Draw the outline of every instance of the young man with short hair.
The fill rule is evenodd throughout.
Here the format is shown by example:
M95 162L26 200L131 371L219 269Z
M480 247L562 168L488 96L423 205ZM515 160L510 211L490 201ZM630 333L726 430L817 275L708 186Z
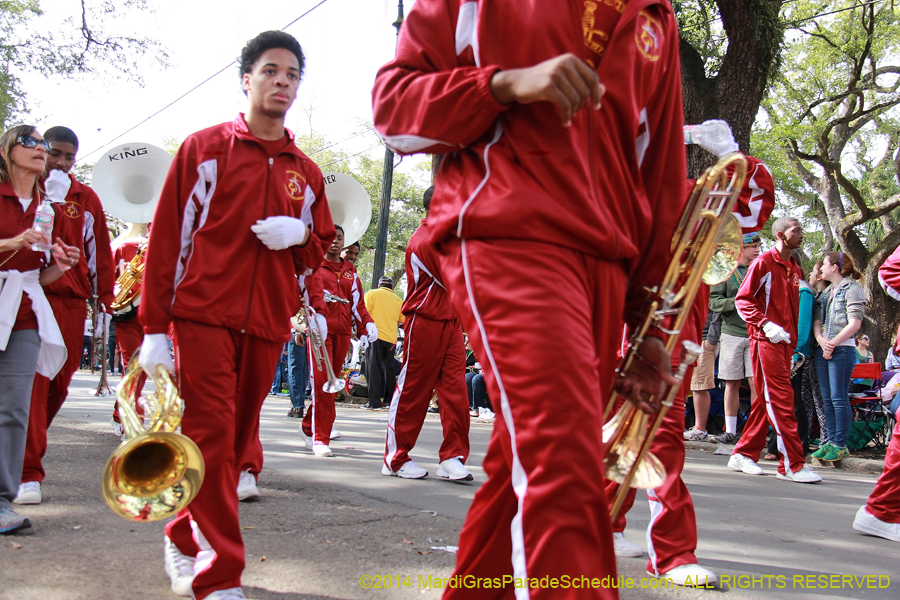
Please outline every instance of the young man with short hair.
M318 266L335 233L320 169L296 147L291 133L284 126L285 115L295 99L305 61L296 39L281 31L267 31L247 43L240 56L241 83L248 100L248 111L233 120L192 134L182 144L172 164L153 219L140 308L145 334L140 354L141 366L152 375L159 365L176 372L165 336L170 322L174 322L178 382L186 405L181 430L199 446L206 464L206 477L193 503L166 527L165 562L174 593L199 599L230 600L244 598L240 578L245 559L235 491L242 462L257 443L260 408L271 383L271 371L288 336L288 319L299 311L305 280Z
M757 401L751 404L751 411L742 436L728 462L730 469L760 476L763 472L756 462L766 444L766 436L770 424L777 438L777 448L780 455L777 478L802 483L816 483L822 480L806 466L799 438L794 410L794 394L790 379L790 366L797 335L800 269L791 251L800 248L803 239L802 226L796 218L782 217L773 224L772 232L775 237L775 246L751 264L735 299L735 308L748 327L753 374L757 392Z
M61 330L68 352L68 359L60 372L51 380L37 373L34 380L22 481L15 502L19 504L40 504L42 500L41 484L45 476L42 461L47 449L47 431L67 397L70 382L81 361L88 301L96 295L104 310L108 313L113 299L114 269L109 234L102 205L96 193L89 187L76 180L70 172L74 164L79 142L74 132L66 127L56 126L48 129L43 137L52 144L47 157L45 178L55 171L65 174L59 181L65 188L65 203L57 220L65 220L54 227L67 243L81 249L83 259L56 281L43 288ZM102 335L102 328L98 328L97 336Z

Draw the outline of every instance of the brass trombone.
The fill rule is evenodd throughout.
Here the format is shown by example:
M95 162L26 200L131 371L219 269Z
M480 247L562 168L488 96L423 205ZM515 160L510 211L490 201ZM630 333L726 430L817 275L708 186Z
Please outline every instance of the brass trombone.
M127 368L117 392L118 406L125 434L125 440L113 453L106 464L102 478L102 493L105 501L114 512L124 518L135 521L155 521L173 516L191 502L199 490L205 476L205 462L199 449L191 439L174 431L179 427L182 416L182 402L171 376L163 367L159 367L153 379L157 391L141 401L145 411L143 423L135 408L135 393L142 370L136 352Z
M346 381L336 378L324 341L315 319L314 314L304 298L302 311L307 328L316 365L317 370L321 371L324 364L327 380L323 385L323 391L333 394L337 393L344 389Z
M666 350L672 354L701 282L713 285L726 280L735 269L742 248L741 229L732 211L746 176L746 163L743 154L733 153L722 158L699 178L688 200L673 238L671 248L672 258L663 281L659 285L647 290L648 296L641 321L629 340L629 349L616 372L622 377L637 357L645 335L654 326L667 334ZM604 465L606 478L621 485L610 510L611 517L615 520L630 486L644 489L657 487L665 481L666 471L661 462L648 449L667 411L671 407L687 369L702 351L697 344L688 341L683 344L685 351L682 363L674 374L678 383L670 387L656 415L648 415L628 401L603 427L603 441L606 446ZM616 402L617 393L613 391L606 408L605 422Z

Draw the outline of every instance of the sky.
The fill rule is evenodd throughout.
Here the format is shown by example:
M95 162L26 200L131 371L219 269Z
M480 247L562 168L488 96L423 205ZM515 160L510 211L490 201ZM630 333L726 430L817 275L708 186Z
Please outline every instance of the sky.
M26 73L22 76L31 110L31 121L42 131L51 126L64 125L74 130L80 139L79 161L92 163L113 146L129 142L143 142L163 147L169 139L179 142L192 132L233 118L247 106L235 64L168 109L117 140L113 140L234 60L245 43L261 31L282 28L322 0L150 0L153 13L124 10L108 30L157 39L169 54L169 68L163 68L146 59L142 64L143 87L116 71L70 79ZM397 33L391 24L397 17L397 0L329 0L285 30L299 39L306 57L306 69L295 104L286 117L286 127L302 135L314 131L337 143L365 129L371 117L371 89L377 69L393 57ZM69 0L41 0L44 13L34 24L53 31L79 4ZM379 144L374 132L354 137L334 148L354 154ZM383 146L368 151L374 156L383 156ZM404 1L407 10L413 1Z

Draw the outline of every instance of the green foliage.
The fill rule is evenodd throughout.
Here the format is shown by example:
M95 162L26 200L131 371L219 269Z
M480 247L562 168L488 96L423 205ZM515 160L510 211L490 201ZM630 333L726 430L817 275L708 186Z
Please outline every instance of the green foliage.
M350 175L357 179L368 192L371 203L371 218L369 227L360 240L361 250L356 265L361 280L367 291L371 285L375 241L377 233L377 215L380 202L383 176L383 161L364 154L354 157L339 149L339 145L330 143L322 134L296 135L296 144L326 172L338 172ZM413 175L394 170L393 175L385 273L393 278L395 283L395 292L399 292L397 282L404 272L405 264L405 249L412 234L425 216L421 198L428 185L427 181L430 174L430 160L420 159L415 165ZM369 135L374 143L378 143L377 135L373 131Z
M75 5L71 14L43 13L39 0L0 0L0 88L0 118L4 130L28 114L27 90L23 89L20 75L29 70L51 77L111 73L141 84L140 74L147 57L162 65L166 65L167 55L156 41L127 34L119 35L103 33L115 30L117 21L128 11L147 11L151 8L146 0L83 0ZM48 26L48 20L54 20L54 26Z

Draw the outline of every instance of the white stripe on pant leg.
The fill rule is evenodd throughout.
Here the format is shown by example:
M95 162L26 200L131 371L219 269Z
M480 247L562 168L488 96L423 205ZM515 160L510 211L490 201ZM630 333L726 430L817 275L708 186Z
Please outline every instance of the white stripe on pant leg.
M771 422L776 435L776 440L777 450L781 453L784 458L785 473L792 472L790 459L785 447L779 423L772 408L767 376L766 376L764 364L759 356L760 368L763 373L763 383L767 414ZM759 342L757 344L759 349Z
M409 353L411 349L410 341L412 334L414 320L416 315L414 314L406 326L405 348L406 356L399 376L396 381L396 386L389 409L386 444L387 450L384 460L386 466L393 471L391 464L397 453L396 424L396 417L400 398L404 387L407 370L410 359Z
M468 298L482 338L487 358L498 385L500 393L501 412L510 435L512 458L511 478L512 486L518 500L517 512L511 523L510 531L512 544L512 562L515 578L523 580L527 579L527 564L524 540L523 523L524 502L528 485L527 476L518 457L515 428L507 395L499 368L493 356L481 316L476 304L466 256L466 240L462 240L461 249L462 263ZM515 588L515 596L517 600L527 600L531 597L528 588Z
M311 393L310 398L311 426L311 444L315 445L316 421L316 414L317 398L318 394L314 370L317 368L312 347L312 338L308 337L307 341L308 351L308 359L310 366L309 376ZM324 352L325 347L323 343L323 362L327 356L327 352ZM302 430L302 422L301 427Z
M193 568L194 576L195 577L209 569L217 556L200 529L199 524L190 517L190 522L192 530L192 537L200 550L196 556Z
M657 566L657 555L653 546L652 533L653 527L655 523L659 518L663 511L663 506L653 489L646 489L649 504L650 514L650 519L646 533L646 539L649 558L653 573L657 576L660 576Z

